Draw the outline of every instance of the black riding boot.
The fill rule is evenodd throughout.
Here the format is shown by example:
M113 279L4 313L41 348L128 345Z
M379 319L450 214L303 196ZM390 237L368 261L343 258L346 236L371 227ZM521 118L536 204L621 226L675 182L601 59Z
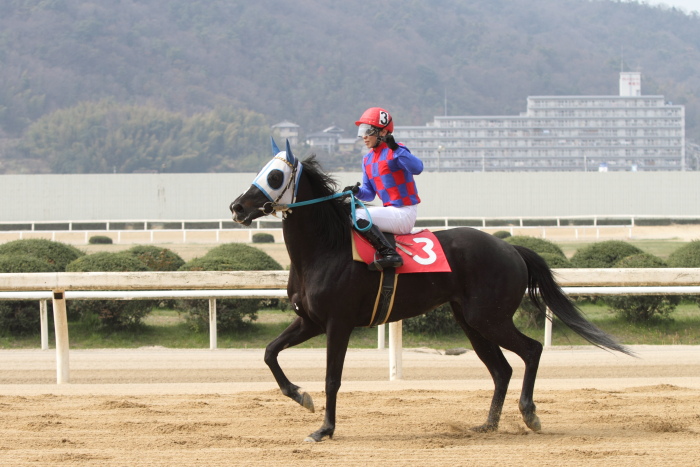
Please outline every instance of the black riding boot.
M382 271L385 268L397 268L403 265L403 260L376 225L372 225L370 229L364 232L357 230L365 239L367 239L381 257L368 265L370 270ZM357 220L358 227L363 228L369 225L369 221L362 219Z

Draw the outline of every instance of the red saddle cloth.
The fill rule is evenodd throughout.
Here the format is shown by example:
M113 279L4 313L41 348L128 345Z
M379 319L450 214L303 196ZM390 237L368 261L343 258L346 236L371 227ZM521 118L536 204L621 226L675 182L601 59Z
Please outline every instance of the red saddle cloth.
M395 236L396 242L396 251L401 255L404 264L395 271L400 274L424 272L451 272L450 266L445 256L441 245L433 233L426 229L424 229L416 233ZM369 264L374 261L376 251L366 239L353 230L353 259Z

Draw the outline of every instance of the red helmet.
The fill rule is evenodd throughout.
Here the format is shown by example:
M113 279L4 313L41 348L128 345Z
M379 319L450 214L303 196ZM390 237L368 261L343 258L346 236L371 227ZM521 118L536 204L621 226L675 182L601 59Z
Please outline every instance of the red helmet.
M358 126L362 124L368 124L381 129L386 129L389 133L393 132L394 127L393 120L388 111L378 107L373 107L366 110L355 124Z

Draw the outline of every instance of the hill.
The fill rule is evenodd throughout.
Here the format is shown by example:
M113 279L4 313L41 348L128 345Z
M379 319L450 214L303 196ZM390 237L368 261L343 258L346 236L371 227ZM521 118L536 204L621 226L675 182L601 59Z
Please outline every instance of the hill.
M607 0L438 0L432 2L300 0L294 2L227 0L15 0L0 3L0 161L14 153L13 171L73 171L73 166L23 169L14 151L32 123L59 110L106 99L121 105L146 106L191 117L223 106L262 115L266 126L286 119L299 124L306 133L336 124L352 135L354 121L367 106L380 105L391 109L399 125L421 125L446 111L452 115L513 115L524 110L527 95L617 95L617 74L621 68L643 71L643 94L662 94L675 103L686 104L687 136L700 142L700 17L674 9ZM236 163L221 163L222 158L250 157L249 149L212 159L214 165L180 164L188 170L238 170ZM24 151L23 156L41 161L44 155ZM112 166L99 164L91 170L106 171ZM128 170L151 169L127 164Z

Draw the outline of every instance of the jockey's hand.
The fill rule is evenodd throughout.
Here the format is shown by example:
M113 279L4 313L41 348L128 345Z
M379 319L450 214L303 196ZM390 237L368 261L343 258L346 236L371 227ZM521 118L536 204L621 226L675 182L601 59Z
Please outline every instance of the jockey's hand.
M354 185L345 187L343 190L343 192L351 191L354 194L352 195L356 195L359 193L360 189L360 182L358 182Z
M384 137L384 140L389 148L392 150L396 150L399 147L395 140L393 134L389 134Z

